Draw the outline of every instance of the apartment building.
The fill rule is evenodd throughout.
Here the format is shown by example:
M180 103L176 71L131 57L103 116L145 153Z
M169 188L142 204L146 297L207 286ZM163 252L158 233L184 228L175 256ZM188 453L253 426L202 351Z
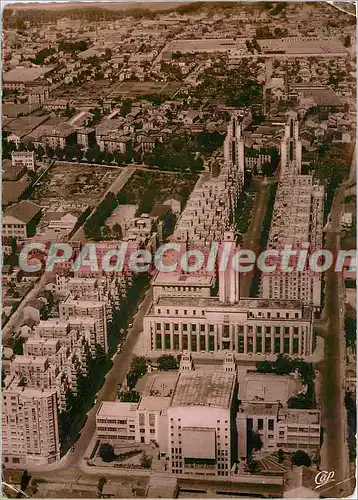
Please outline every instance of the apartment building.
M320 411L315 409L310 410L304 409L293 409L287 407L287 402L290 397L298 393L301 389L301 383L294 375L283 376L279 375L251 373L247 375L239 390L240 406L236 419L238 432L239 454L242 459L247 458L247 434L249 430L260 434L263 445L261 451L264 455L281 449L287 452L292 452L298 449L311 453L320 450Z
M11 374L13 377L18 376L28 388L48 389L56 386L56 379L59 372L59 367L55 365L50 367L49 359L45 356L16 355L10 366Z
M271 163L272 158L270 154L260 154L258 150L257 155L245 155L245 168L250 171L254 170L260 170L262 165L265 163Z
M306 263L301 268L298 264L298 254L290 259L289 265L294 269L289 273L278 266L275 272L262 274L262 297L269 299L297 299L308 305L318 308L321 303L321 283L322 273L314 270L311 261L312 254L322 248L322 227L324 196L324 189L321 185L315 184L311 175L287 178L279 183L274 209L274 214L267 249L271 249L281 251L287 248L297 252L308 249Z
M299 138L299 124L294 113L292 113L289 118L285 126L284 134L281 140L280 147L281 156L280 161L280 176L282 180L287 174L292 175L297 175L301 174L302 162L302 144Z
M19 167L24 167L31 171L35 171L35 153L32 151L13 151L12 154L12 166Z
M198 182L190 196L184 209L177 223L172 240L188 244L189 248L199 248L207 246L214 242L220 242L235 211L238 197L244 185L244 144L239 117L235 113L231 118L224 144L224 158L218 160L219 170L218 176L211 175L208 180L202 179Z
M94 352L98 336L97 331L96 320L91 317L77 316L79 317L71 317L63 320L56 318L48 320L42 320L34 328L35 338L38 337L43 341L50 340L58 340L62 346L64 346L71 350L75 347L76 343L82 339L87 342L90 347L92 352Z
M44 147L48 146L54 149L59 148L63 149L67 145L71 143L75 143L76 139L76 129L72 126L65 122L58 125L50 130L45 132L42 136L42 142Z
M24 240L29 237L34 235L36 231L36 225L42 210L42 209L33 203L26 200L23 200L18 203L9 207L4 211L2 221L2 235L5 237L12 237L20 240Z
M57 409L58 405L56 389L35 389L21 386L19 379L8 377L5 381L3 393L2 432L3 460L6 467L22 467L34 465L44 465L52 463L60 459L60 448Z
M321 303L321 281L322 273L314 270L311 261L312 255L317 251L322 249L322 241L324 198L324 187L316 182L311 175L301 175L301 147L298 139L298 123L291 119L286 127L286 135L281 144L281 163L280 178L275 200L273 216L268 241L267 250L282 252L285 248L298 252L304 249L307 253L306 262L300 265L298 253L291 257L288 263L292 268L289 272L278 265L274 272L263 273L261 281L261 294L264 299L286 299L301 300L304 304L319 308ZM268 264L273 263L275 259L267 259ZM314 260L314 265L319 263Z
M70 324L74 318L83 318L89 317L95 321L95 343L100 345L107 352L108 347L107 330L107 326L106 303L104 302L87 300L77 300L73 299L72 295L69 293L65 300L59 304L59 310L60 320L69 320ZM82 320L79 321L83 324Z

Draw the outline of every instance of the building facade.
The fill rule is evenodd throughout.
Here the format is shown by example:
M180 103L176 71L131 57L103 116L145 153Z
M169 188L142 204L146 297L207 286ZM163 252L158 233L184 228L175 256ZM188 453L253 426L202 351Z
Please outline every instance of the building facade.
M3 390L2 442L3 450L3 458L5 466L14 467L32 465L45 465L60 459L60 449L57 410L57 394L55 389L48 389L42 390L18 386L19 380L14 381Z
M12 154L12 166L23 167L24 167L31 171L35 171L35 153L32 151L13 151Z

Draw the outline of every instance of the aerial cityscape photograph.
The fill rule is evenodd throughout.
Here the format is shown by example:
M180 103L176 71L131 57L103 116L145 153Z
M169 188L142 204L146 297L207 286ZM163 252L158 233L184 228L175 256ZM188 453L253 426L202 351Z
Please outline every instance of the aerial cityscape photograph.
M356 313L356 3L323 1L311 2L39 2L9 3L2 8L2 353L2 497L15 498L356 498Z

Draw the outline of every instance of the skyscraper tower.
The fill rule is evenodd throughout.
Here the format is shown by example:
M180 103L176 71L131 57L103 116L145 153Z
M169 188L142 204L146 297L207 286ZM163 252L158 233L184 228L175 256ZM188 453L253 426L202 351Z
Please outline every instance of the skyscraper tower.
M282 138L280 147L281 153L281 176L294 175L298 175L301 173L302 159L302 145L299 139L299 124L296 118L291 115L286 123L284 137Z
M221 245L221 249L219 263L219 298L220 302L231 304L238 303L240 296L240 278L239 273L233 265L233 258L236 252L237 248L234 233L228 230L224 235Z

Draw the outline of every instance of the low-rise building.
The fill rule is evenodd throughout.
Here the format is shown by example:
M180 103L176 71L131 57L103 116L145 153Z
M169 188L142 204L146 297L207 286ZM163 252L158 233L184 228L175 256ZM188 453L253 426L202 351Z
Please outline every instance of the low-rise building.
M15 167L24 167L28 169L28 170L35 171L35 153L32 151L13 151L12 154L12 166Z
M17 204L7 208L3 214L2 227L4 237L12 237L23 240L35 234L36 228L36 224L39 218L42 209L33 203L26 200L22 200Z
M278 375L253 373L246 376L239 389L240 408L237 417L237 421L239 449L239 455L243 458L247 458L247 438L248 432L259 433L262 443L261 453L271 453L280 449L287 452L292 452L299 449L312 453L318 451L320 447L320 411L316 409L295 409L287 407L287 402L290 397L298 393L302 387L300 380L295 376L291 375L284 376Z

